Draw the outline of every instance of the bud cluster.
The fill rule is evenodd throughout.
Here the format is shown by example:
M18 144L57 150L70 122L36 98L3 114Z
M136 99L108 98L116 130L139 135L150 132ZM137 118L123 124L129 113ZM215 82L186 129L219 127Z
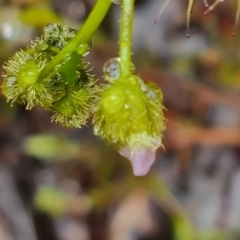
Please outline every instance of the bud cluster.
M88 54L91 48L91 43L79 44L74 51L65 51L72 42L78 31L59 24L48 24L45 28L42 36L31 43L25 50L21 50L14 55L4 66L5 72L3 75L4 81L2 85L2 92L11 103L16 102L26 105L27 110L35 106L39 106L53 112L52 121L67 127L82 127L93 113L94 133L105 139L110 143L115 145L120 154L127 158L131 161L135 175L145 175L149 170L155 159L155 152L158 147L162 146L162 133L165 128L165 119L163 114L164 108L162 104L163 97L161 91L155 83L143 81L136 73L136 68L130 61L128 74L122 74L122 65L123 61L119 58L110 59L104 66L104 77L107 83L99 87L95 84L94 76L89 73L89 63L85 62L83 58ZM58 56L62 56L62 52L65 52L64 57L59 57L61 61L55 61ZM49 69L53 61L53 67Z
M68 42L76 36L77 31L66 26L51 23L45 27L43 35L35 40L24 50L20 50L4 65L5 73L2 75L4 79L2 86L2 92L10 103L17 102L26 105L27 110L35 106L39 106L54 112L52 120L66 127L80 127L85 124L91 113L98 88L95 84L93 77L89 72L89 64L83 60L83 57L89 53L91 47L91 43L84 44L80 44L76 50L68 55L59 64L55 66L54 70L45 77L41 78L41 71L44 71L44 67L54 58L61 49L65 47Z

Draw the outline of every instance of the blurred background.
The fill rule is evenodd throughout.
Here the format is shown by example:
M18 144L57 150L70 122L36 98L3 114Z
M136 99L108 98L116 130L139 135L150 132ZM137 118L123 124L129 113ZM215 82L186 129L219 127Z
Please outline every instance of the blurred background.
M164 0L136 0L136 7L133 39L134 63L143 79L156 82L163 91L166 118L168 119L163 141L165 149L158 149L156 162L147 177L134 177L129 161L121 157L113 147L93 134L91 123L81 129L66 129L52 123L50 119L51 113L39 108L28 111L22 106L15 104L11 107L1 94L0 99L0 240L240 240L240 29L235 27L235 20L237 1L228 1L221 3L206 16L202 16L205 9L203 1L195 0L191 18L191 37L186 39L186 18L187 0L172 0L166 8L158 21L154 23ZM45 25L50 22L61 22L75 28L79 28L86 18L94 5L95 0L0 0L0 66L19 49L27 46L31 40L41 35ZM102 67L107 60L118 55L118 27L120 15L120 5L113 5L105 20L92 39L93 45L91 52L87 57L94 67L92 71L102 83Z

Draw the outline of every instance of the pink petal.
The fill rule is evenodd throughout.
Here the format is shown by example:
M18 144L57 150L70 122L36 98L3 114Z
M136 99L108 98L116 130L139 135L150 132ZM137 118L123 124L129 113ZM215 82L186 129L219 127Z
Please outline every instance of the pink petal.
M124 147L119 150L119 153L130 160L132 164L133 170L134 175L138 176L142 176L146 175L149 171L151 167L155 160L155 150L145 147L139 147L135 149L131 149L130 147Z

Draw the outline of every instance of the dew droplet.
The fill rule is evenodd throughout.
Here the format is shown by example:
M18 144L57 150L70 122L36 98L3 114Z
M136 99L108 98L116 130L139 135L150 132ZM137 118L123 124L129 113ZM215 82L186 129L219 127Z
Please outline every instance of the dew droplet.
M104 75L106 80L111 82L119 78L120 76L120 65L121 59L119 58L111 58L113 59L109 59L104 65L103 69ZM135 74L134 73L136 72L136 68L134 64L131 64L131 73Z
M122 4L122 0L110 0L113 2L111 3L118 4Z
M111 58L113 59L109 59L105 64L103 68L104 73L106 80L110 80L108 81L114 80L118 78L119 78L120 74L120 59L118 58Z

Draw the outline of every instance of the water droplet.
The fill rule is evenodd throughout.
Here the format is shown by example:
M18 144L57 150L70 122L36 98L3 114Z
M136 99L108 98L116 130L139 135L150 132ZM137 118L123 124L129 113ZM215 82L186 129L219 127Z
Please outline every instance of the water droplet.
M103 68L104 75L106 80L111 82L119 78L120 76L120 65L121 59L119 58L111 58L113 59L109 59L105 64ZM136 68L134 64L131 64L131 72L134 74L136 72Z
M120 74L120 59L118 58L111 58L113 59L109 59L105 64L103 68L104 73L106 80L110 80L108 81L114 80L118 78L119 78Z
M113 2L111 3L118 4L122 4L122 0L110 0Z

